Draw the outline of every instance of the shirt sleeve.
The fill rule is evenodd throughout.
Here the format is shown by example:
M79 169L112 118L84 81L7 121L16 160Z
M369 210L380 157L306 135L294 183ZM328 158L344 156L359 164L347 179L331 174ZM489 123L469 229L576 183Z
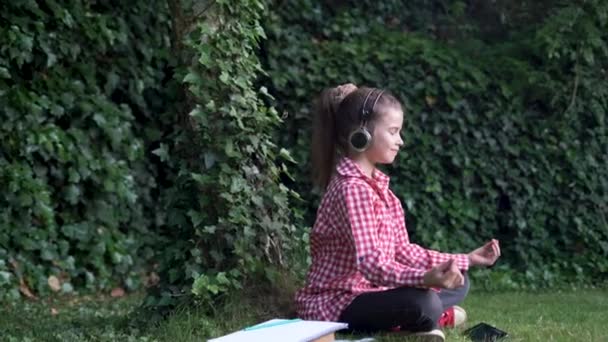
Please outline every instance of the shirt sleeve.
M460 270L465 271L469 269L469 265L468 256L465 254L456 254L444 253L424 248L416 244L410 243L403 243L396 249L396 260L400 263L414 267L422 268L427 270L451 259L455 260L457 266Z
M373 198L373 189L364 184L351 184L342 189L342 198L347 221L349 226L348 235L354 245L358 271L369 281L377 285L394 287L403 286L421 286L426 270L409 266L398 262L381 247L382 243L378 234L378 219L374 209Z
M460 270L465 271L469 269L469 257L465 254L456 254L444 253L424 248L416 244L409 242L409 238L405 224L405 219L403 209L399 206L397 215L399 220L398 221L396 245L395 258L399 263L426 270L430 269L438 265L451 259L455 261L457 266Z

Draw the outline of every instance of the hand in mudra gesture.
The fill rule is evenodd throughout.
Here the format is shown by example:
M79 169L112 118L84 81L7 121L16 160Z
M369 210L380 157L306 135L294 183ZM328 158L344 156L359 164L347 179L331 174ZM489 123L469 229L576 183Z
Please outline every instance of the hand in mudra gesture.
M498 240L493 239L481 247L473 251L468 254L470 264L474 266L490 266L494 264L501 254Z
M453 259L447 261L436 266L427 272L424 276L423 281L425 286L442 288L451 289L460 287L464 285L464 277Z

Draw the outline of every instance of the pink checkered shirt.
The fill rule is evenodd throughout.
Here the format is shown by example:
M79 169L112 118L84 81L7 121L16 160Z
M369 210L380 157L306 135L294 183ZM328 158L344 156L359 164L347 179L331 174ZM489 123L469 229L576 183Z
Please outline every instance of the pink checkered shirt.
M469 266L467 254L448 254L426 249L410 242L405 225L404 211L399 200L389 188L389 178L377 169L374 173L373 179L368 178L353 161L343 157L336 168L337 172L330 182L319 207L316 221L311 233L311 246L312 264L308 274L306 285L296 293L296 305L299 317L310 320L337 321L341 313L358 295L368 292L381 291L403 286L422 287L423 276L427 270L449 259L455 259L460 270L467 270Z

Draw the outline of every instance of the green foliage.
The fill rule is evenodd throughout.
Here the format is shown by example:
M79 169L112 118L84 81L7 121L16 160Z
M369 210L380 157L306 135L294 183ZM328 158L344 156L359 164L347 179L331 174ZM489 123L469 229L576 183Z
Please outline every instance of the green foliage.
M184 49L179 52L181 57L194 63L186 70L176 72L176 81L186 83L191 106L186 117L189 128L183 129L157 152L160 156L170 155L167 165L173 173L170 177L174 182L166 192L165 200L168 208L167 234L173 242L163 249L160 295L148 297L148 304L163 306L175 304L175 298L188 298L191 293L204 301L231 289L240 288L243 280L256 272L264 272L269 263L283 264L290 243L289 236L294 229L290 222L288 200L291 192L279 182L279 176L287 169L281 160L288 160L290 156L271 141L271 134L280 122L277 112L265 103L271 99L265 88L255 86L254 82L263 72L257 56L259 42L265 35L260 23L267 10L263 1L217 1L184 39Z
M604 173L608 163L608 130L605 119L608 102L606 78L607 5L602 1L550 6L551 16L537 15L518 19L522 26L511 26L495 40L476 24L476 18L469 18L466 25L454 26L453 41L420 27L416 33L393 23L391 14L412 12L406 4L401 12L394 1L389 12L380 5L370 12L368 3L332 8L321 3L301 0L280 8L267 25L269 38L264 47L271 92L278 99L277 108L290 114L285 121L286 130L277 134L284 146L294 146L292 151L302 170L309 170L310 107L311 99L325 87L348 82L389 88L406 106L405 147L398 160L388 171L392 176L392 188L402 200L407 213L406 221L413 240L432 248L451 251L467 251L494 236L501 239L504 251L500 266L495 268L490 279L486 272L478 272L485 285L517 288L553 285L566 281L597 281L608 276L608 227L607 223L608 183ZM311 226L319 194L311 194L307 172L297 171L292 186L307 199L297 210L306 214L301 226ZM456 11L458 21L464 20L463 11ZM448 12L441 22L451 22Z
M145 145L157 135L155 111L160 103L150 96L161 92L162 70L167 58L168 21L163 1L94 3L75 0L61 3L28 1L4 2L0 6L0 108L2 120L0 124L0 186L3 190L0 208L0 298L17 297L21 294L49 294L52 289L66 293L83 288L94 290L119 285L132 289L141 286L141 272L154 253L150 246L156 241L150 230L155 224L152 190L156 187L154 165L146 163Z

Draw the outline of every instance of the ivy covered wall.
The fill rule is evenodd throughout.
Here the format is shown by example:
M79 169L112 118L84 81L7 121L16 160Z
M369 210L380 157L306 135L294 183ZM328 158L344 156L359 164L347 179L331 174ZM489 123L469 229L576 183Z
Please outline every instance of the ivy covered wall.
M170 27L165 3L161 1L96 2L74 0L61 2L10 1L0 4L0 187L3 192L0 203L0 297L10 297L46 295L52 292L67 293L83 288L95 290L121 286L131 289L140 287L157 243L154 230L164 219L164 213L157 211L155 195L158 191L156 168L147 145L162 135L159 127L166 100L170 98L163 86L167 64Z

